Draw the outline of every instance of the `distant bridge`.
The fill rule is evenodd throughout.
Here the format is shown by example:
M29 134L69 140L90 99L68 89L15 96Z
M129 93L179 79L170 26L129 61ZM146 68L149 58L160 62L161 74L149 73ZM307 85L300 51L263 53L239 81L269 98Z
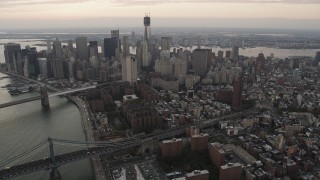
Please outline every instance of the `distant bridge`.
M9 72L0 71L0 73L2 73L8 75L13 76L17 78L22 79L26 81L32 82L41 86L46 87L46 88L51 90L52 91L57 92L61 91L61 90L48 84L43 83L34 79L29 78L24 76L19 75Z
M98 86L87 86L89 87L77 88L79 89L74 89L63 91L55 92L57 93L48 94L47 90L45 87L41 87L40 93L41 95L33 97L14 101L1 104L0 105L0 109L3 108L12 106L25 103L34 101L39 100L41 100L43 108L44 107L49 107L49 98L57 96L69 94L86 90L95 88Z
M35 83L41 86L40 95L38 96L33 97L14 101L0 104L0 109L16 105L34 101L39 100L41 100L41 103L43 107L49 107L49 98L57 96L65 95L78 92L84 91L90 89L94 89L100 86L107 85L111 83L121 82L119 81L118 81L106 83L95 85L85 87L77 88L78 89L62 90L45 83L19 75L7 72L0 72L9 75L28 81ZM56 93L52 93L48 94L47 89L48 89L55 92Z

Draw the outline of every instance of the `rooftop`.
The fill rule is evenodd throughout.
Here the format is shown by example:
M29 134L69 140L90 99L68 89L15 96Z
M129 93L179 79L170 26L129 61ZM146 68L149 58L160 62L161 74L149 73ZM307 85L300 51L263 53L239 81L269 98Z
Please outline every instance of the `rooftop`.
M189 173L186 174L186 177L191 177L205 174L209 174L208 170L194 170L193 172Z
M222 166L221 165L221 169L225 169L237 167L241 167L242 165L239 163L228 163L226 164Z

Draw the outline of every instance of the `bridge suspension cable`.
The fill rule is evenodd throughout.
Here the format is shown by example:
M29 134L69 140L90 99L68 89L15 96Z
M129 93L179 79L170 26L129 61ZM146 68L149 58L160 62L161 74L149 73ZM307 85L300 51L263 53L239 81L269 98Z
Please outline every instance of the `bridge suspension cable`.
M79 141L65 140L57 139L53 139L51 140L55 143L65 144L76 145L76 146L81 145L102 145L106 146L105 145L115 146L118 144L110 141Z
M124 145L128 143L129 142L135 141L136 142L141 141L136 138L130 138L120 141L115 142L109 141L80 141L66 140L56 139L52 138L52 141L55 143L75 145L90 145L107 146L115 146Z
M35 146L34 146L26 151L21 153L18 155L12 158L0 163L0 168L2 169L7 165L16 161L25 159L30 156L36 151L42 147L42 146L46 145L47 141L46 140L42 142Z

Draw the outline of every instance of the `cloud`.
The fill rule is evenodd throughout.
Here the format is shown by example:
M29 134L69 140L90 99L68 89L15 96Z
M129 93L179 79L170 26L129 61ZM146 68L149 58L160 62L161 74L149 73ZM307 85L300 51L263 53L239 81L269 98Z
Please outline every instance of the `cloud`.
M320 4L320 1L318 0L195 0L197 1L193 0L113 0L112 2L123 5L128 5L132 6L139 5L152 5L156 4L173 3L258 3L256 4L263 3L278 3L297 4Z
M95 2L112 2L119 5L126 5L130 6L143 5L152 5L168 3L278 3L299 4L320 4L320 0L0 0L0 9L11 7L20 6L42 5L63 4L72 4L90 2L94 1Z

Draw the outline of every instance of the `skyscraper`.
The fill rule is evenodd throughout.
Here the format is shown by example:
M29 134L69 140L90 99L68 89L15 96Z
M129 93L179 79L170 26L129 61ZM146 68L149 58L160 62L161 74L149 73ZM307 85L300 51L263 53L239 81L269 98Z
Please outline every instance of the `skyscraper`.
M318 65L319 65L320 61L320 51L316 52L315 60L315 64Z
M48 63L48 73L49 77L52 77L58 79L62 79L64 78L64 74L63 61L59 59L52 59L48 61L49 65Z
M170 50L171 42L171 38L169 37L161 37L161 50Z
M256 64L255 71L256 75L261 75L261 73L264 69L265 63L265 57L263 53L259 53L259 54L256 60Z
M231 58L233 62L237 62L239 58L239 46L233 46L232 51L232 53Z
M38 58L37 61L38 59L39 71L39 75L41 75L43 77L47 77L48 72L47 69L48 65L47 64L47 58Z
M7 43L9 44L5 44L4 47L5 62L8 68L8 71L11 72L18 73L19 71L19 64L21 59L19 59L14 55L21 51L21 47L20 44L12 43Z
M73 46L73 42L74 41L70 40L68 42L68 51L73 53L74 49Z
M135 31L132 31L131 34L131 43L134 44L136 43L136 36Z
M87 37L77 37L76 40L76 44L77 52L76 50L77 54L76 52L77 58L79 58L81 60L88 60L89 56L88 45Z
M104 41L104 53L106 58L112 59L112 57L116 57L116 50L118 46L117 41L117 39L113 38L105 38Z
M149 51L148 50L148 42L145 40L144 39L142 46L142 66L145 67L149 67L151 64L151 55Z
M174 70L175 76L179 77L180 76L186 76L187 74L187 68L188 64L187 61L181 58L175 58L174 61Z
M98 42L96 41L90 41L89 44L89 56L91 57L96 56L97 58L98 54Z
M224 52L220 50L218 52L218 61L223 61L223 58Z
M211 55L212 53L210 49L195 49L192 55L192 66L195 73L201 76L205 76L206 75L208 70L210 66L211 60Z
M241 106L242 102L242 98L243 84L243 76L242 74L237 78L235 78L233 85L233 94L232 107L235 108L239 108Z
M145 67L149 67L151 64L151 55L149 49L150 43L151 31L150 27L151 21L150 17L146 14L146 16L144 18L144 27L145 25L144 34L144 38L142 44L142 66Z
M24 64L24 76L29 77L37 77L39 73L39 70L37 71L36 69L40 69L35 66L38 66L37 57L37 51L35 47L34 48L30 48L28 45L25 49L22 49L21 54L25 61Z
M53 43L53 54L54 58L61 59L62 59L62 48L61 43L58 39L57 37L56 39Z
M145 28L144 33L144 40L149 41L151 37L151 26L150 28L151 23L151 19L149 15L147 13L144 18L144 24Z
M230 59L231 57L232 52L229 50L227 51L226 52L225 58L227 59Z
M23 75L23 68L22 70L24 63L23 58L21 54L23 52L19 51L15 51L13 55L14 60L15 72L16 73L20 75Z
M120 39L120 35L119 30L111 30L111 38L113 38Z
M142 58L143 50L142 43L139 39L139 41L137 41L136 46L136 56L138 63L137 61L138 67L138 69L140 69L142 65Z
M121 47L120 34L119 29L117 30L111 30L111 38L116 39L117 44L117 48L119 52Z
M129 55L130 55L129 43L129 39L128 36L124 36L123 39L123 48L122 52L124 57L128 56Z
M52 48L51 43L48 39L47 44L47 51L50 52L51 52Z

